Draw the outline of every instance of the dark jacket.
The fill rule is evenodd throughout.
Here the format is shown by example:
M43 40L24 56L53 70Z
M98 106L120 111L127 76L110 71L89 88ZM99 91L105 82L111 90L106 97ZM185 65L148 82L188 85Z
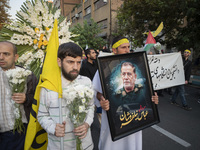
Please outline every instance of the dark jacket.
M191 73L192 66L192 62L188 59L186 61L184 57L183 59L184 70L185 76L185 80L188 81L189 81Z
M93 64L91 64L91 63L87 61L87 59L86 59L84 60L83 60L80 71L80 75L86 76L86 77L90 78L91 82L92 81L95 74L97 70L97 63L96 65L95 60Z
M34 99L34 96L36 88L38 81L35 75L32 73L32 74L28 76L27 81L27 86L26 97L26 101L24 103L24 108L27 119L29 121L30 116L30 112L32 108L32 104Z

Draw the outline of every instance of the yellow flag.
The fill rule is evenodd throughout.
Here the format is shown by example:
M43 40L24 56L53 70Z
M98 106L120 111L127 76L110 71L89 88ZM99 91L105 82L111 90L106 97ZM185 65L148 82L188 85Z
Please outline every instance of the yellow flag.
M155 29L157 30L150 33L154 36L152 37L155 37L162 31L163 27L163 22L161 22L157 29ZM145 32L142 34L147 34L147 36L149 32Z
M155 37L162 31L163 27L163 22L161 22L159 26L153 34L153 37Z
M142 34L147 34L148 36L149 32L145 32ZM152 34L153 36L154 31L150 33Z
M47 47L45 59L40 77L39 82L36 89L35 96L34 95L35 100L33 104L32 105L32 110L30 116L30 120L28 126L27 132L26 134L25 145L24 149L27 150L43 150L47 149L47 134L43 128L40 125L37 120L37 115L39 106L40 96L40 89L43 87L50 90L57 92L58 92L60 99L62 96L61 75L61 71L57 63L57 53L59 45L58 34L57 20L55 20L53 30Z

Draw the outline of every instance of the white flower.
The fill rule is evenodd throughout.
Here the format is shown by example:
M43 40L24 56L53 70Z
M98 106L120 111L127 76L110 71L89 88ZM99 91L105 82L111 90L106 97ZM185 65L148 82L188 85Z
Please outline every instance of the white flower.
M15 104L15 101L13 100L11 100L11 104Z
M44 52L40 49L34 54L34 58L38 58L43 60L44 56Z
M91 89L87 88L85 94L86 92L86 96L91 99L93 98L94 93L93 89Z
M8 78L8 80L13 92L18 92L20 93L24 91L24 89L22 89L26 86L24 86L27 76L31 74L31 71L30 70L26 70L22 68L18 67L16 68L7 70L6 73L6 74Z
M23 74L23 75L27 77L28 76L32 73L31 72L30 70L25 70Z
M54 17L56 19L58 19L60 15L61 12L60 9L58 9L55 14Z
M86 99L84 97L82 100L83 105L86 101Z
M83 92L82 90L78 92L78 94L82 99L84 96L84 90Z
M16 107L14 110L14 114L17 120L20 116L20 113L18 108Z
M25 81L24 79L19 79L21 80L18 80L19 85L20 84Z
M18 80L16 78L12 78L14 79L10 80L11 83L16 84L18 83Z
M85 106L79 106L79 113L86 111L85 110Z
M83 85L77 84L79 85L75 85L74 88L76 91L79 91L83 89Z
M66 101L67 104L71 104L71 103L74 99L76 97L76 93L73 89L73 91L70 89L66 89L68 90L63 90L63 97Z
M19 79L20 78L22 78L22 74L19 73L18 75L17 73L15 77Z
M12 70L10 69L5 72L8 78L11 78L12 74Z
M17 16L19 21L14 21L10 23L5 25L6 30L4 31L9 33L2 33L5 37L10 39L9 41L15 44L20 46L22 54L19 55L21 55L18 60L19 64L27 69L31 69L34 73L38 73L43 64L44 56L52 31L54 22L56 18L58 21L58 26L59 44L73 41L70 38L72 37L71 33L69 30L70 23L66 23L66 19L62 18L61 13L61 9L51 8L49 6L45 1L36 0L36 1L32 3L28 0L22 6L20 11L17 12Z
M161 45L158 41L154 46L155 49L160 50L161 49Z
M68 93L69 99L73 99L72 100L76 97L77 93L74 91Z
M36 50L38 47L39 46L35 45L32 47Z

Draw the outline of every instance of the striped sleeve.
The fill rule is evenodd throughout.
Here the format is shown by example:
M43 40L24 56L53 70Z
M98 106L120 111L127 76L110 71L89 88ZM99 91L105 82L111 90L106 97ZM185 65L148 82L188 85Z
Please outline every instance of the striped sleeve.
M48 90L44 88L41 88L40 95L40 101L38 113L38 121L44 130L46 130L47 133L52 134L54 135L55 131L56 123L52 118L50 115L49 111L50 103L48 97Z

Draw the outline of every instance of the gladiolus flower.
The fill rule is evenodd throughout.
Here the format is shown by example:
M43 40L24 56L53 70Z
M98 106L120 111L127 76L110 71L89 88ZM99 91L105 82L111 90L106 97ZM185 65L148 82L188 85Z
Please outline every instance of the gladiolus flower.
M37 39L34 39L33 43L36 44L37 44L38 40L37 42Z
M48 45L48 41L46 40L44 40L43 43L44 46Z
M35 28L35 31L36 33L39 32L39 28Z
M46 31L49 31L49 29L50 28L46 27Z
M40 41L42 41L43 40L44 34L41 34L40 37Z
M40 48L43 44L44 43L40 40L38 43L38 48Z

